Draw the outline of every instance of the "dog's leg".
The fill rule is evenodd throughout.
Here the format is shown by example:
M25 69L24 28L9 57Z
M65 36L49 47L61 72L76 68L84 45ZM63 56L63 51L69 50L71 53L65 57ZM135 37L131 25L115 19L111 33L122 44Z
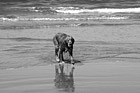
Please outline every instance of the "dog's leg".
M73 52L73 49L70 49L69 53L72 65L73 64L74 64Z
M61 51L62 52L60 48L58 50L58 57L59 61L62 61L61 55Z
M63 52L62 52L60 56L61 61L64 61Z
M56 35L53 39L53 42L55 46L55 53L56 61L59 62L60 61L59 56L59 52L58 54L59 50L59 45Z
M58 58L60 59L61 63L64 63L63 52L65 52L61 49L59 49L58 54Z
M55 47L55 53L56 61L59 62L60 60L58 54L59 49L57 45Z

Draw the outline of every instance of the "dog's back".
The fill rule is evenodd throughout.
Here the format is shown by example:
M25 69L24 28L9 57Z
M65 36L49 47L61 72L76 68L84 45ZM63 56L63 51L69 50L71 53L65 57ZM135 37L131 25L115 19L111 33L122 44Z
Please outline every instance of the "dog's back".
M53 41L54 45L59 45L59 44L64 42L65 38L69 35L62 33L58 33L53 37Z

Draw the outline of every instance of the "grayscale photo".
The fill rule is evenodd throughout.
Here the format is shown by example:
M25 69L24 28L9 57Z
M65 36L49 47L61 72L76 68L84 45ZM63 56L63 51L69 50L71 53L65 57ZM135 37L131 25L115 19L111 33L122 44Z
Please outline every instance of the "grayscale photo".
M0 0L0 93L140 93L140 24L140 0Z

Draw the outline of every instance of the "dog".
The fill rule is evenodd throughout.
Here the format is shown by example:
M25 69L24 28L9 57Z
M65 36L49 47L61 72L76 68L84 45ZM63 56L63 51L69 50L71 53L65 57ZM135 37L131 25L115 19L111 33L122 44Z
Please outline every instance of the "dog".
M75 41L73 37L64 33L58 33L53 37L53 41L55 48L55 53L56 61L59 62L64 62L63 54L64 52L68 52L70 56L71 62L73 64L74 64L73 57L73 45Z

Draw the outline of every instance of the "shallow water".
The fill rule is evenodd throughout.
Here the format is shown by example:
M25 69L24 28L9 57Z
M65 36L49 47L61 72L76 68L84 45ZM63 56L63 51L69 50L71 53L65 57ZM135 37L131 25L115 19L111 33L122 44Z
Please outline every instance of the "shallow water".
M55 63L54 51L54 47L52 42L51 40L43 39L39 39L21 38L13 38L11 39L0 39L1 44L0 47L0 69L7 69L18 68L34 66L43 66ZM140 44L138 43L120 43L112 42L94 41L77 41L74 46L74 56L75 60L79 60L80 61L83 63L90 62L95 62L100 60L104 60L104 62L139 62L140 60L140 50L139 48ZM65 54L65 59L67 59L69 58L67 54Z
M27 68L23 68L11 70L0 70L0 76L1 74L0 83L0 92L5 93L11 93L20 92L25 93L23 92L30 93L39 93L37 92L46 93L46 92L53 93L84 93L86 92L91 93L95 92L102 93L102 92L107 93L113 92L118 93L123 93L125 92L130 93L134 92L138 93L140 90L140 83L139 79L140 77L139 70L140 72L140 67L139 63L135 62L104 62L104 59L95 63L92 61L81 66L75 66L75 69L71 68L70 64L65 64L64 68L59 67L62 66L57 64L46 66L40 66Z

